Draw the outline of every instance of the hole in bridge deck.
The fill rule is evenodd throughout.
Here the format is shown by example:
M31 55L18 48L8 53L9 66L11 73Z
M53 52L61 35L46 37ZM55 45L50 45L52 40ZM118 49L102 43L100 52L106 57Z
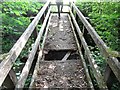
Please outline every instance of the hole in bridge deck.
M79 56L78 52L75 50L60 50L58 51L54 50L50 50L50 52L49 50L47 54L45 54L45 56L44 60L48 61L59 60L63 60L63 57L64 59L67 55L67 59L65 60L76 60L80 59Z

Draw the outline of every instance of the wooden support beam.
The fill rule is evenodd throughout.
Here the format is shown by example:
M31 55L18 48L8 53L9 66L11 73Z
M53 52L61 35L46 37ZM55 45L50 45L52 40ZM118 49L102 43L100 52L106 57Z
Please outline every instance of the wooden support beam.
M61 61L66 61L70 55L71 53L71 51L68 51Z
M47 25L47 21L49 17L51 8L50 8L47 14L42 26L37 38L33 47L32 48L31 52L24 67L21 74L19 79L16 85L16 89L17 90L17 88L23 88L26 80L29 73L29 71L31 67L32 63L34 59L35 54L37 50L42 36L46 25Z
M78 33L79 37L81 40L82 44L84 48L88 59L92 69L95 77L97 81L98 85L100 89L107 89L107 87L103 77L98 69L98 67L96 63L95 62L94 58L93 58L91 53L86 42L80 29L77 23L73 14L71 10L70 9L70 13L74 24Z
M34 42L36 40L38 33L36 26L33 32L33 34ZM32 20L36 17L32 17L30 19L32 23Z
M5 79L12 67L14 62L15 62L17 58L20 54L25 45L32 33L34 29L38 23L42 16L44 12L48 6L50 2L50 0L49 0L40 11L32 22L21 36L19 39L12 48L9 52L9 55L4 59L6 60L3 60L0 64L0 72L3 72L1 73L0 74L0 88Z
M16 75L13 69L11 69L5 80L2 85L2 87L0 87L0 90L3 88L5 88L14 89L17 81Z
M76 35L74 27L71 20L70 16L68 14L69 19L73 32L77 45L79 53L80 59L82 60L83 66L85 70L85 72L89 86L90 86L91 90L94 90L94 87L91 79L89 73L85 60L81 51L81 48L78 40Z
M106 82L107 82L110 76L111 70L108 65L106 68L104 77Z
M108 88L111 89L111 86L112 88L114 78L113 77L113 73L110 67L108 66L110 65L107 65L105 70L104 77L105 80L107 85L108 85Z
M76 11L78 15L78 16L86 28L90 34L92 38L96 44L99 48L101 53L106 59L107 62L109 66L112 70L119 81L120 81L120 63L116 58L109 55L108 50L109 49L104 42L100 37L95 30L86 19L80 11L75 5L73 2L72 5Z
M30 84L29 89L31 89L35 87L34 82L36 78L38 69L39 69L39 63L42 57L42 54L45 43L45 39L46 39L49 28L50 22L52 15L50 15L50 16L45 32L46 30L43 40L41 50L40 49L37 61L33 74L32 79Z

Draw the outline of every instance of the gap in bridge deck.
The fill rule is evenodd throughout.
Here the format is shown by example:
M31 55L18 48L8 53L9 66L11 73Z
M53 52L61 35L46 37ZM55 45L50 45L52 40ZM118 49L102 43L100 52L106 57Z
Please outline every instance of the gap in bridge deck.
M61 50L57 51L53 50L51 50L46 54L45 55L45 59L46 61L57 60L62 60L67 53L70 53L70 56L69 54L66 60L79 60L80 59L79 56L78 52L73 50Z

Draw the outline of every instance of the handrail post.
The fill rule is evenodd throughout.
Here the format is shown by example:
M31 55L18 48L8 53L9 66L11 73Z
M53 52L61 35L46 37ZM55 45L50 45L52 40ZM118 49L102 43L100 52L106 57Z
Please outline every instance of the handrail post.
M114 79L110 77L113 76L113 73L111 69L108 64L107 64L104 75L104 80L105 78L106 84L107 84L109 89L110 89L113 83L112 81Z
M36 26L33 32L33 37L35 41L36 39L38 34L37 27L38 26ZM30 19L31 23L32 21L34 18L35 17L31 17Z

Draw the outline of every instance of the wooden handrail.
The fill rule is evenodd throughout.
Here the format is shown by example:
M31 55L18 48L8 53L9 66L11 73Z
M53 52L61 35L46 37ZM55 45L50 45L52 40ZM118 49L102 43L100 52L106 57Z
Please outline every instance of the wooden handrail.
M86 54L92 69L95 77L98 83L99 88L103 89L107 89L107 86L106 85L103 77L98 69L97 65L94 63L94 58L92 56L87 44L80 29L78 24L77 23L73 14L71 10L70 11L70 12L72 19L77 31L82 44L85 50L85 52Z
M35 88L35 87L34 83L37 75L37 71L39 68L39 62L41 61L43 54L44 53L42 53L44 48L45 42L45 40L47 37L48 32L49 28L52 15L50 15L47 26L45 32L44 37L42 42L42 46L40 47L40 51L39 52L37 61L35 67L32 77L32 79L29 87L30 89L31 90L31 88Z
M16 85L16 88L23 88L24 86L24 84L26 80L29 73L29 71L31 67L32 63L34 59L34 57L36 53L38 47L40 43L41 38L42 36L47 23L48 18L49 18L51 8L50 10L49 8L49 10L44 21L39 33L37 38L34 44L34 46L33 46L30 54L24 67L21 74L19 79Z
M70 17L71 16L67 16L69 17L69 19L72 29L76 42L78 48L79 54L81 59L86 73L85 73L88 81L89 87L90 85L91 90L94 90L94 87L91 79L89 73L86 63L81 50L80 44L78 40L77 36L75 32L75 29L72 23L72 21Z
M80 11L75 5L75 4L71 2L71 3L73 7L76 11L76 12L78 15L78 16L86 28L90 34L95 43L98 47L99 48L101 53L106 59L106 61L115 75L120 82L120 63L115 57L111 57L108 52L107 50L109 49L104 42L100 37L95 30L86 19Z
M3 60L0 64L0 74L1 72L0 77L0 88L5 79L11 69L13 65L13 64L16 60L20 54L26 43L34 30L39 21L44 13L45 9L46 10L50 3L50 0L47 1L47 2L40 11L34 19L30 24L28 27L18 40L14 45L11 50L10 50L8 55L5 60Z

